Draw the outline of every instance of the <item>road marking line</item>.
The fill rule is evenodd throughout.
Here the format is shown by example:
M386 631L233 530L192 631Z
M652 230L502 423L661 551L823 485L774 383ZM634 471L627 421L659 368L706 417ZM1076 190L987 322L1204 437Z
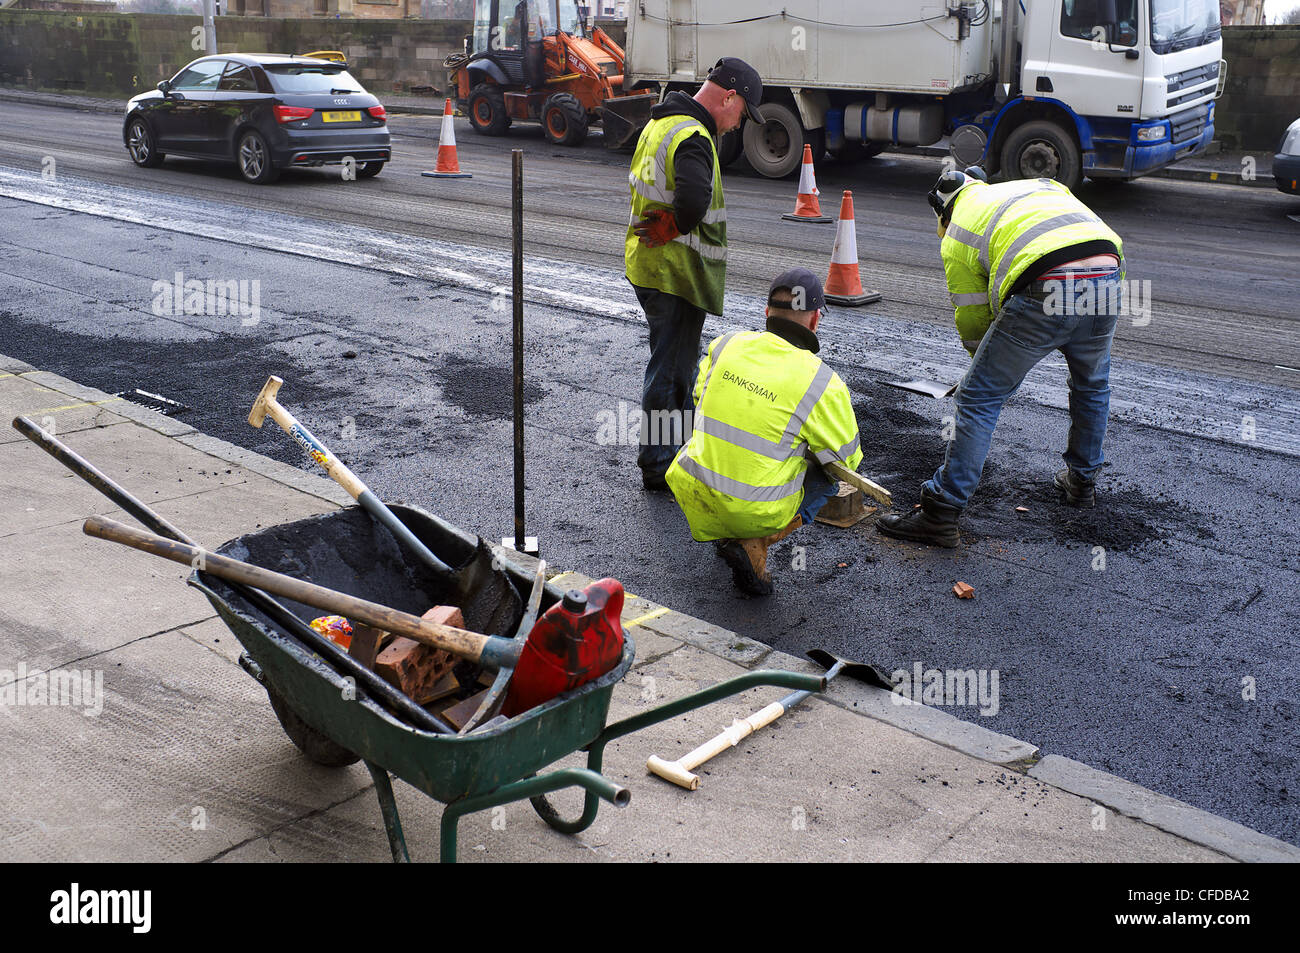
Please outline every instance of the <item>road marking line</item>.
M549 578L548 582L554 583L567 576L577 575L576 571L565 571Z
M41 413L49 413L91 406L99 406L105 404L124 400L124 398L117 397L113 397L104 400L84 402L56 407L44 408L27 412L32 414Z
M672 610L666 607L661 607L634 619L622 623L625 629L633 627L670 613Z

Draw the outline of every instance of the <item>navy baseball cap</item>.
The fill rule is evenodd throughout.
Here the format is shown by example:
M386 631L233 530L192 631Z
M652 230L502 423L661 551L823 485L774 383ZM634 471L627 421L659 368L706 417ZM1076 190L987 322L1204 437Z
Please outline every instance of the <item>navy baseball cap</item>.
M759 75L755 69L743 60L732 57L723 57L715 64L706 79L726 89L737 91L745 102L747 115L750 120L759 123L765 121L757 110L761 103L762 85Z
M769 290L768 305L799 311L826 310L822 281L807 268L793 268L779 275L772 283ZM773 300L778 290L788 290L794 300L789 303L784 303Z

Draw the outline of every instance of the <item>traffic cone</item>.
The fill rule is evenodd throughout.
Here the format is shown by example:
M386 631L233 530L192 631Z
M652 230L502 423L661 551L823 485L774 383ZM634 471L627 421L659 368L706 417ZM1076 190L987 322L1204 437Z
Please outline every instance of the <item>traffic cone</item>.
M823 215L819 205L819 193L815 181L813 158L810 145L805 143L804 147L796 207L793 213L786 213L781 217L785 220L818 223L828 223L834 220Z
M420 174L426 177L453 178L468 178L473 176L469 173L461 172L458 163L454 129L453 110L450 98L446 98L440 134L436 167L434 171L425 171Z
M851 192L844 190L840 213L828 276L824 289L826 301L832 304L850 306L858 306L881 300L881 292L864 292L860 278L853 204Z

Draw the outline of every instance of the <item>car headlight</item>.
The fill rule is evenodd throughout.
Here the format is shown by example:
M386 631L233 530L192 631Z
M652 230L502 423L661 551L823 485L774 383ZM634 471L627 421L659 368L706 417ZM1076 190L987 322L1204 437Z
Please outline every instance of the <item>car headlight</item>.
M1144 127L1137 130L1137 141L1142 142L1151 142L1163 140L1167 135L1167 126L1163 125Z
M1289 155L1300 155L1300 120L1289 127L1283 137L1278 150L1280 154Z

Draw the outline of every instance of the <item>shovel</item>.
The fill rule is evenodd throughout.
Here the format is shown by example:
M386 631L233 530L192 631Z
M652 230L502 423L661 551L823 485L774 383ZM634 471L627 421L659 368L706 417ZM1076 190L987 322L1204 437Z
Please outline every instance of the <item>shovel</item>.
M916 379L905 382L883 381L886 385L931 397L937 399L949 397L955 392L959 384L948 385L927 379Z
M247 420L253 427L260 428L268 415L311 456L359 505L384 526L443 581L453 581L454 574L450 567L429 550L363 482L286 409L275 398L284 381L276 376L270 376L260 391Z

